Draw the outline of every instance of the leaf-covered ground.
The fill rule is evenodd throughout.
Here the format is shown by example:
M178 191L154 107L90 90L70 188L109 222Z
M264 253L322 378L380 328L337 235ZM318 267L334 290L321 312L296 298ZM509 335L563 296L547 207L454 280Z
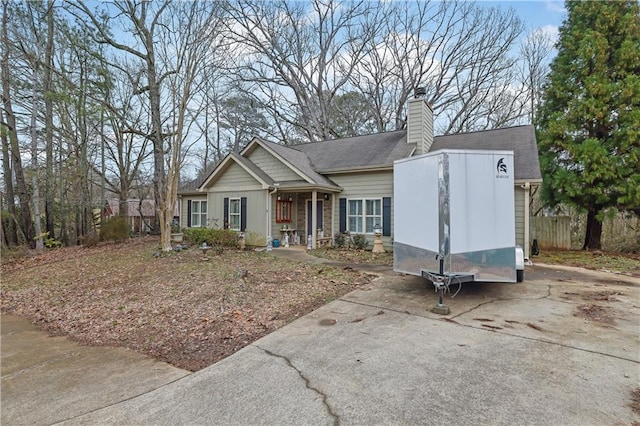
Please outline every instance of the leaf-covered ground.
M211 256L205 261L200 250L192 249L156 258L158 240L146 237L117 244L102 244L92 248L75 247L53 250L2 265L1 312L28 317L40 327L54 335L64 335L84 344L127 347L188 370L194 371L210 365L302 315L371 281L374 276L353 270L290 261L266 252L225 250L221 256Z
M365 250L345 249L319 249L311 252L314 256L341 262L346 262L356 264L375 264L391 266L393 265L393 252L388 252L375 254L370 251Z
M608 253L600 251L566 250L542 250L539 256L531 257L534 263L538 262L540 263L582 267L587 269L598 270L621 273L629 276L640 277L640 254L622 254Z

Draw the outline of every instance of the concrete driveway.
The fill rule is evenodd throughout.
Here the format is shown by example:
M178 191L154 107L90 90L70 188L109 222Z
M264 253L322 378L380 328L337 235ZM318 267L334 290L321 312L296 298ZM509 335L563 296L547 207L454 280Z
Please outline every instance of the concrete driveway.
M6 351L14 351L2 326L2 424L248 424L521 424L630 425L640 420L640 415L631 411L632 392L640 387L640 279L573 268L535 266L528 268L524 284L466 284L455 298L447 300L452 314L443 317L429 312L437 297L422 279L385 272L370 286L346 295L258 341L217 364L192 374L152 361L133 364L124 356L120 373L111 377L101 360L88 359L79 366L85 379L73 385L64 378L75 372L67 368L58 378L43 367L24 368L24 373L5 372ZM122 349L88 348L108 352ZM84 395L85 403L78 402L78 392ZM39 395L33 388L48 389ZM59 389L51 383L60 380Z

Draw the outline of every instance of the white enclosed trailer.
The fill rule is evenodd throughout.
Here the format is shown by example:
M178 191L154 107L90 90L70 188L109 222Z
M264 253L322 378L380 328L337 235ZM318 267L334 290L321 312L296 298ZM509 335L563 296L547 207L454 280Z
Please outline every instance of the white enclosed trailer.
M513 151L454 150L442 150L396 161L394 165L394 271L425 277L436 285L468 281L501 282L514 282L523 280L524 264L522 249L515 245L515 229Z

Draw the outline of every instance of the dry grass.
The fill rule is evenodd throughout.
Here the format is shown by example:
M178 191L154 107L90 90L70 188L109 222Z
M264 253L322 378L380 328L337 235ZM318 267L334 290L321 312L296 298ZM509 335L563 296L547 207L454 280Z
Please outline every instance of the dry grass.
M532 260L540 263L582 267L587 269L602 270L621 273L636 277L640 277L640 254L622 254L608 253L600 251L566 250L559 250L555 251L549 250L543 250L539 256L535 256Z
M2 265L1 312L28 317L40 327L55 335L64 335L84 344L127 347L192 371L206 367L304 314L370 281L374 277L353 270L293 262L264 252L227 250L219 257L209 255L209 260L203 260L200 250L191 249L158 258L154 257L158 246L157 239L145 238L117 244L101 244L93 248L74 247L47 251L40 255L23 258Z
M365 250L347 249L330 248L326 249L318 249L309 252L311 254L317 257L328 259L340 262L346 262L356 264L375 264L391 266L393 265L393 252L388 252L375 254L370 251Z

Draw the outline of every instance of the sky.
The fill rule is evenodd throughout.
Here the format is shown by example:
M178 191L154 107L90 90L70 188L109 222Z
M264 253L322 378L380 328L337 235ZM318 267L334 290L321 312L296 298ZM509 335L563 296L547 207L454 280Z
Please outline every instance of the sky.
M566 16L566 10L564 7L564 1L558 0L546 0L524 1L515 0L509 1L484 1L480 0L479 3L486 6L505 8L512 7L518 15L525 23L527 33L536 28L542 28L557 36L557 31L562 23Z

